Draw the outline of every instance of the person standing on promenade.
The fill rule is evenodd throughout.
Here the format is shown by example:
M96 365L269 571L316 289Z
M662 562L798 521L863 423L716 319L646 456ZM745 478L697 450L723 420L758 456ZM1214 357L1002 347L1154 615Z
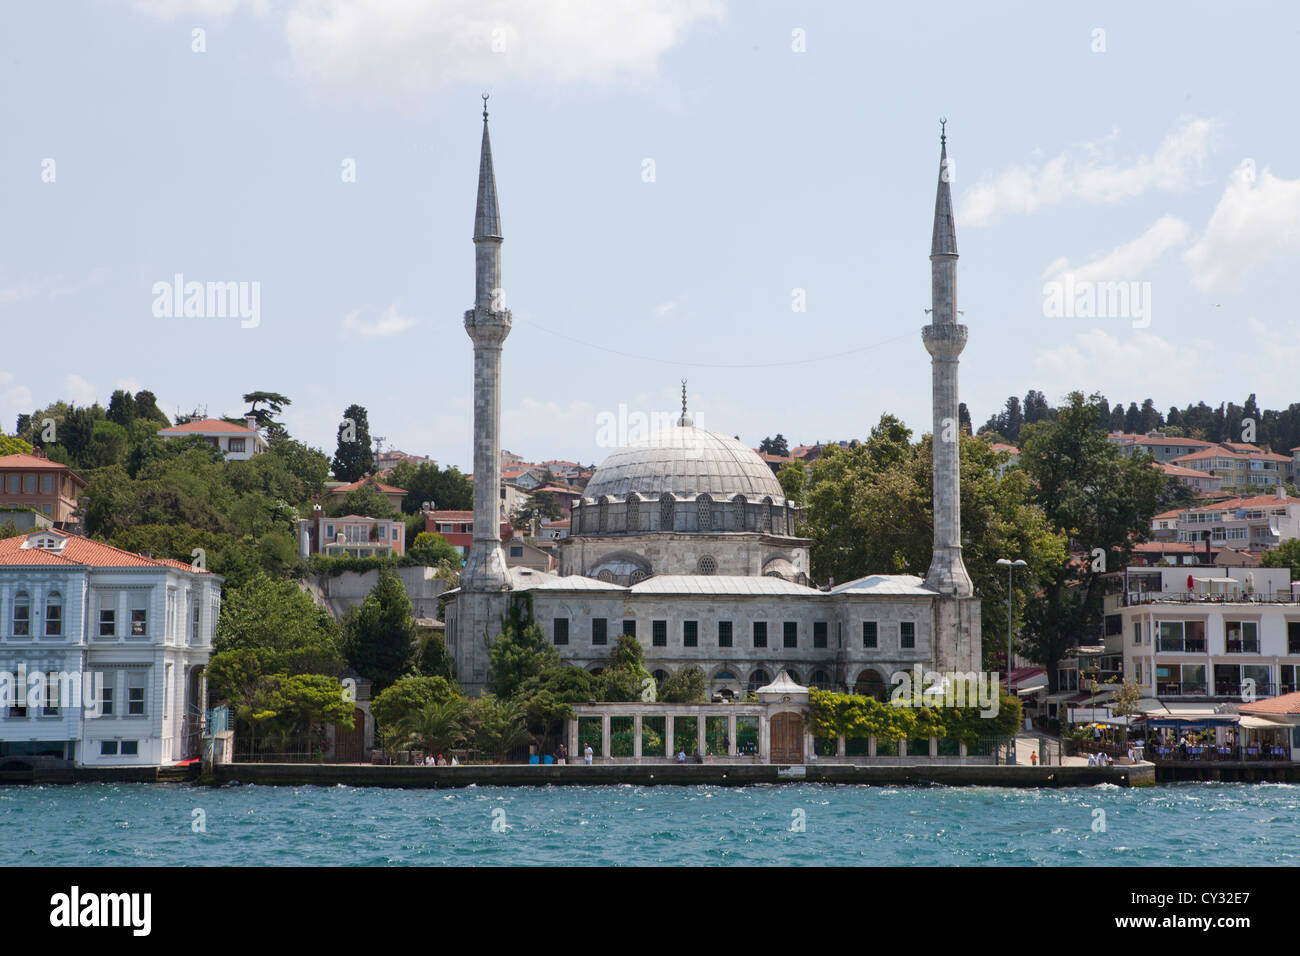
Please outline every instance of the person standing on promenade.
M584 765L590 765L593 763L594 751L590 744L587 744L584 750Z

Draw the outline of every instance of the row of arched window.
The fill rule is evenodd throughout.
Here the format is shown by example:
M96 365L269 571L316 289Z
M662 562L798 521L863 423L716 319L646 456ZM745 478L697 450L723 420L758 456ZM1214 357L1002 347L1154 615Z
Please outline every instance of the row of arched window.
M750 528L747 516L748 499L743 495L736 495L731 499L732 511L732 530L756 530L769 533L794 534L794 516L793 509L776 505L770 495L762 498L757 528ZM594 531L605 533L614 530L611 519L609 497L602 495L596 502L595 515L591 515L591 506L578 504L578 533ZM696 531L727 530L722 515L715 510L713 498L706 493L695 497ZM670 492L659 496L659 530L671 530L675 528L677 500ZM636 532L640 525L640 496L632 492L626 497L624 530Z

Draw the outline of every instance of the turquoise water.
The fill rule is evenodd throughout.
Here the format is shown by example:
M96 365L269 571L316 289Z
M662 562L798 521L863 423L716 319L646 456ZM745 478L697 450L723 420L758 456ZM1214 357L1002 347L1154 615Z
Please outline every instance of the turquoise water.
M470 865L566 864L577 865L826 865L1209 865L1300 864L1300 785L1196 783L1138 789L1103 786L1068 790L772 785L739 788L610 786L433 790L234 786L215 789L182 785L94 785L0 788L0 865Z

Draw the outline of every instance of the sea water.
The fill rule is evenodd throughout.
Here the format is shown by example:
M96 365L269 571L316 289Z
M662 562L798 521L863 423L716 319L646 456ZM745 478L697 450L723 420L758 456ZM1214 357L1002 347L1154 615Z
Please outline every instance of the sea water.
M1189 783L1143 788L1022 789L824 785L475 787L442 790L232 785L219 788L165 784L0 787L0 865L380 865L1239 865L1300 863L1300 785Z

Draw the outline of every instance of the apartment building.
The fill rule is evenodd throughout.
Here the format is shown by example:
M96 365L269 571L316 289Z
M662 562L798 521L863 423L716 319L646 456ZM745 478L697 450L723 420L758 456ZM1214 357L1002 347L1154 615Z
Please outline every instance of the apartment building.
M1288 568L1129 568L1124 574L1123 606L1119 610L1124 675L1134 680L1145 694L1165 701L1170 698L1245 701L1296 691L1300 686L1300 605L1293 596Z
M1287 496L1283 487L1277 486L1274 493L1235 498L1200 507L1180 510L1175 521L1177 542L1189 543L1208 541L1215 545L1256 552L1269 550L1290 539L1300 537L1300 499ZM1163 513L1152 521L1167 525L1170 519Z
M1254 445L1238 443L1223 443L1172 459L1171 464L1220 478L1222 489L1249 490L1268 490L1283 484L1289 477L1292 458L1271 452Z

